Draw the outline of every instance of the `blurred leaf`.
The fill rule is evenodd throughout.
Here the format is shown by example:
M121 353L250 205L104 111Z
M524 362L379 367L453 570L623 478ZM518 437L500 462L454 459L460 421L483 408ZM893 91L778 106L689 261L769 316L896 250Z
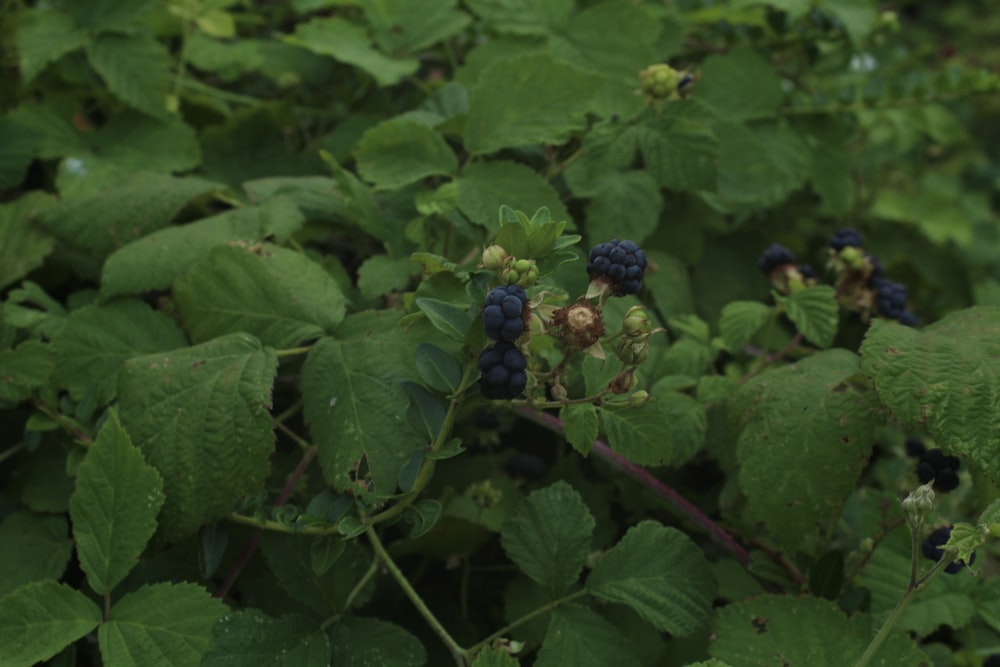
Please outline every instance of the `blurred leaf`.
M68 15L50 8L35 8L22 11L17 22L16 41L21 76L24 82L28 83L50 63L56 61L64 55L85 46L88 41L88 34L80 29L72 17Z
M0 205L0 290L20 279L43 264L45 257L51 253L55 244L54 239L38 228L36 218L54 203L54 198L44 193L35 191L28 193L12 202Z
M123 101L133 107L156 118L163 118L167 116L166 99L170 58L165 49L153 38L140 35L109 34L100 35L88 45L87 52L91 64L104 80L110 90Z
M338 17L316 18L297 26L294 34L285 38L288 42L307 49L318 54L332 57L340 61L359 67L374 77L380 86L390 86L417 71L418 61L412 58L390 58L372 47L370 37L365 29Z
M827 285L817 285L803 289L790 295L784 302L787 314L805 339L821 348L831 347L837 329L839 310L834 288Z
M506 205L513 209L523 211L535 211L544 206L550 210L552 219L558 221L571 219L557 192L534 170L524 165L507 161L476 162L463 169L456 182L458 190L458 207L472 222L494 232L499 228L498 213L501 205Z
M369 129L361 138L355 150L358 170L362 177L374 183L381 189L394 189L429 176L440 175L454 175L458 168L457 157L442 136L429 127L416 123L398 120L389 120Z

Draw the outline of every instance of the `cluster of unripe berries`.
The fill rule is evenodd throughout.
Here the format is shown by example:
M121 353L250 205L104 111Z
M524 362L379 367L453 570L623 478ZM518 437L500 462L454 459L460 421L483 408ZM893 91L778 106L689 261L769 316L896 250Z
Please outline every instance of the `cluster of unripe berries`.
M960 467L959 457L946 455L938 448L927 450L921 438L911 437L906 440L906 451L909 456L917 458L916 474L922 484L933 483L935 489L942 492L949 492L955 489L959 484L958 471Z
M677 71L669 65L660 63L652 65L639 72L641 92L651 100L678 99L695 83L695 76L690 73Z
M481 374L480 386L484 395L492 399L511 399L519 397L527 386L527 359L515 343L527 330L531 315L531 308L523 285L532 285L539 276L534 260L518 260L508 256L503 247L492 245L483 252L483 266L497 272L504 284L490 290L482 307L481 318L486 336L497 342L483 350L479 357L478 364ZM593 247L586 268L591 280L588 296L622 296L640 292L648 262L644 252L632 241L616 239ZM554 311L550 323L551 331L569 350L584 350L596 344L605 331L600 309L584 300ZM618 353L623 362L634 367L648 356L648 340L651 330L649 317L640 309L632 309L626 317Z
M906 309L909 291L905 285L887 279L883 268L877 256L863 250L864 239L857 230L850 228L836 230L830 241L831 257L829 266L839 273L838 295L848 305L867 312L873 310L886 318L893 319L906 326L915 327L919 322L917 317ZM775 287L788 294L815 282L817 272L807 264L796 265L796 258L793 252L785 247L775 243L765 250L758 262L759 269L770 277Z

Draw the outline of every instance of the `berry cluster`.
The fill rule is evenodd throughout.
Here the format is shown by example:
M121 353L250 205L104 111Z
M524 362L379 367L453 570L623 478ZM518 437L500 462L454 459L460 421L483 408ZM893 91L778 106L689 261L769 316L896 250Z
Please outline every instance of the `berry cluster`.
M637 293L642 289L644 273L647 266L647 257L634 241L614 239L608 242L596 245L591 251L586 269L592 281L606 283L611 294L617 296Z
M758 261L758 268L765 274L769 275L781 266L795 264L796 260L795 254L787 248L777 243L772 243L762 254Z
M795 264L797 258L791 250L777 243L773 243L762 253L758 260L758 267L765 275L769 276L773 285L779 290L787 293L795 291L815 282L817 274L814 268L808 264Z
M481 375L480 383L482 392L487 398L496 399L513 399L520 395L526 387L527 381L527 360L518 348L512 343L508 341L502 341L483 350L478 359L478 364Z
M847 247L855 247L859 248L863 247L863 237L858 231L852 228L843 228L836 231L830 241L829 245L834 251L839 252Z
M482 319L486 335L493 340L504 341L514 341L524 333L528 313L527 304L527 297L524 289L517 285L504 285L493 288L487 295L482 311Z
M927 484L933 480L935 489L944 492L949 492L957 488L959 481L957 471L961 465L958 457L945 455L941 449L936 448L924 452L920 457L916 470L917 475L922 484Z
M936 561L940 561L945 552L940 548L948 542L952 528L950 527L942 527L933 531L922 543L922 554L927 558ZM960 571L965 565L964 560L955 560L945 567L945 573L954 574ZM969 566L975 562L976 555L973 551L969 562Z

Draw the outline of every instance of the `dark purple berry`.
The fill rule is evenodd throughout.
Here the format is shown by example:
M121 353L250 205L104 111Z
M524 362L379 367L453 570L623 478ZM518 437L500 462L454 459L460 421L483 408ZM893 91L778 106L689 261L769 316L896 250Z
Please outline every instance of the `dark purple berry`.
M513 455L505 461L504 468L511 477L519 477L524 478L530 481L537 481L544 477L549 467L542 458L532 454L522 453L518 453Z
M1000 667L1000 653L996 653L986 657L983 661L982 667Z
M493 288L487 295L482 311L482 318L485 334L493 340L511 341L515 340L524 333L528 310L526 293L523 288L517 285L506 285Z
M591 280L604 281L610 285L610 294L617 296L637 293L642 289L644 273L648 263L644 252L633 241L614 239L608 242L596 245L591 251L586 269Z
M919 320L916 315L908 311L904 311L898 318L898 322L902 325L913 328L917 327L919 324Z
M905 444L907 455L911 457L921 457L926 452L926 448L922 439L916 436L912 436L906 439Z
M916 469L916 473L921 482L925 484L933 480L935 489L942 492L949 492L957 488L959 481L957 473L960 467L960 461L958 457L945 455L941 449L937 448L926 451L922 455Z
M805 279L817 279L817 272L811 265L807 264L799 264L796 268L801 276Z
M922 543L922 552L924 557L936 561L940 561L945 552L940 548L948 542L952 528L950 527L942 527L933 531ZM944 571L949 574L954 574L960 571L965 565L964 561L960 560L955 560L947 566ZM970 559L969 564L973 564L977 555L973 552Z
M945 468L938 471L935 476L935 481L934 488L943 492L949 492L955 489L959 484L959 478L957 472L950 468Z
M758 267L764 273L769 275L777 268L782 265L796 263L796 257L792 251L787 248L776 243L774 243L763 252L758 261Z
M905 285L886 279L878 279L871 284L876 291L875 305L879 313L891 319L897 319L904 313L908 297L908 291Z
M843 228L836 231L830 241L830 247L839 252L846 247L862 247L864 243L862 235L856 229L850 228Z
M931 464L923 461L917 464L916 473L918 478L922 484L927 484L933 480L937 471Z
M493 399L513 399L520 395L526 386L527 378L526 372L527 362L524 356L512 342L502 341L484 350L479 357L478 364L481 375L480 384L483 394L487 397Z

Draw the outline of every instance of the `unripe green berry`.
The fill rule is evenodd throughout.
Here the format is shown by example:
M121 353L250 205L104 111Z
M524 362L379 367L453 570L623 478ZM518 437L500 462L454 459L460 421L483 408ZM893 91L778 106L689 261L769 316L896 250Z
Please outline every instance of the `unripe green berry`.
M508 254L504 248L498 245L492 245L483 250L482 261L483 267L489 270L497 271L502 269L508 258Z
M641 338L649 335L652 330L652 323L645 309L640 306L631 307L627 312L622 324L622 332L625 337L632 338Z
M524 259L518 259L512 263L512 268L519 272L527 272L534 266L534 262L532 260Z
M624 338L620 340L617 346L616 351L619 358L622 362L630 366L636 366L644 362L648 357L649 353L648 336L635 340L631 340Z
M653 99L665 99L677 95L677 86L681 78L681 74L667 64L653 64L640 72L641 89L644 94Z
M651 397L647 391L643 390L639 390L630 395L628 403L629 407L638 408L643 406L648 403Z
M854 270L860 270L865 267L866 263L862 249L853 246L849 246L842 249L839 253L839 258L845 265Z

